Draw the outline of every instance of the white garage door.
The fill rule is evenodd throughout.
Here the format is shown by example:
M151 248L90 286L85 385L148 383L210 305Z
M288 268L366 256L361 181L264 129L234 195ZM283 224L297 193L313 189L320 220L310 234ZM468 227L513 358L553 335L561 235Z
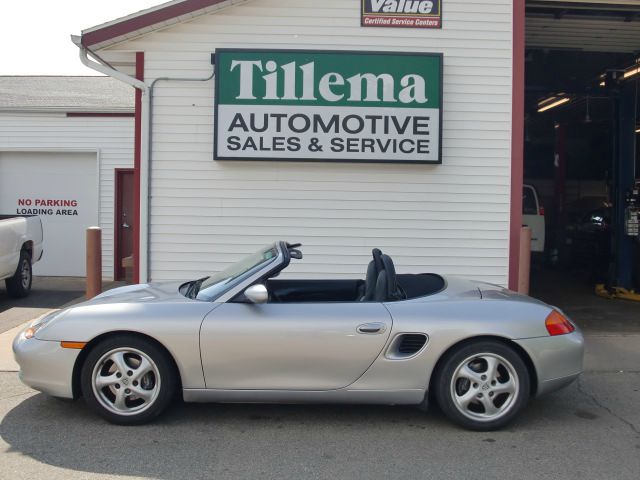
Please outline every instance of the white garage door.
M86 272L85 261L85 229L89 226L96 225L98 221L98 195L97 162L95 153L62 153L0 152L0 214L38 214L42 220L44 232L44 255L41 261L34 265L34 274L52 276L84 276Z

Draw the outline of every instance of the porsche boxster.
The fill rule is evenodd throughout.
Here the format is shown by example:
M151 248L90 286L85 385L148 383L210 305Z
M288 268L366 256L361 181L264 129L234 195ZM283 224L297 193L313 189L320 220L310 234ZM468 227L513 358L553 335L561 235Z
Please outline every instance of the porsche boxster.
M188 402L366 403L416 405L424 409L435 400L446 416L463 427L478 430L498 429L517 417L530 398L567 386L582 373L583 337L575 324L556 308L496 285L434 274L396 274L392 259L375 248L363 279L298 279L277 277L292 261L302 259L300 246L278 241L241 260L221 272L186 282L132 285L110 290L88 301L38 318L15 338L13 348L23 383L54 397L83 398L92 410L115 424L141 424L160 415L178 393Z

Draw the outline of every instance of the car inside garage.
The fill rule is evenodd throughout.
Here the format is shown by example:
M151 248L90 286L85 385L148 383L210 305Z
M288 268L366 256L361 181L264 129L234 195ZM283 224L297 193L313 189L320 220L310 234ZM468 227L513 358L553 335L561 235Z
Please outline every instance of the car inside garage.
M638 234L638 136L640 132L638 94L640 75L640 3L633 1L566 1L530 0L526 2L525 125L523 224L532 227L532 293L545 296L571 291L583 294L639 300L633 292L640 289L640 262Z

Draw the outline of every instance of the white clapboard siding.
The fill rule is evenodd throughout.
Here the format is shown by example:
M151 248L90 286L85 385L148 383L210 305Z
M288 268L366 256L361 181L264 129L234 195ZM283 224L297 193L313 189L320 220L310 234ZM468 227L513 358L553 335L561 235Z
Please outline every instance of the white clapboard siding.
M150 82L159 77L206 77L211 73L210 54L218 48L305 49L437 52L444 53L443 165L348 164L238 161L219 162L213 161L214 111L213 82L158 82L154 94L150 248L151 276L154 280L189 278L217 270L275 238L304 243L305 260L292 265L290 274L311 277L363 277L372 247L381 247L394 258L400 272L434 271L471 276L502 284L507 284L510 192L512 81L512 0L446 0L442 30L360 27L359 0L252 0L108 48L105 58L123 52L145 51L145 81Z
M114 272L114 248L115 168L133 168L134 125L133 118L123 117L68 117L63 113L0 113L0 149L30 151L64 150L97 151L100 163L99 182L99 225L102 229L103 278L112 279Z

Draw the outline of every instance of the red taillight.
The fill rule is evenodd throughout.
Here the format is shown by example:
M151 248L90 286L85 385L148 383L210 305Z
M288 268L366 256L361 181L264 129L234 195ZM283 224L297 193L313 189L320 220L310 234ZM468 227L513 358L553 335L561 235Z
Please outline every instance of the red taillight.
M544 216L545 215L545 211L543 206L540 205L539 208L539 214L540 216Z
M545 321L545 325L548 332L551 336L567 334L573 332L575 328L568 319L563 316L562 314L555 310L553 310L547 317Z

